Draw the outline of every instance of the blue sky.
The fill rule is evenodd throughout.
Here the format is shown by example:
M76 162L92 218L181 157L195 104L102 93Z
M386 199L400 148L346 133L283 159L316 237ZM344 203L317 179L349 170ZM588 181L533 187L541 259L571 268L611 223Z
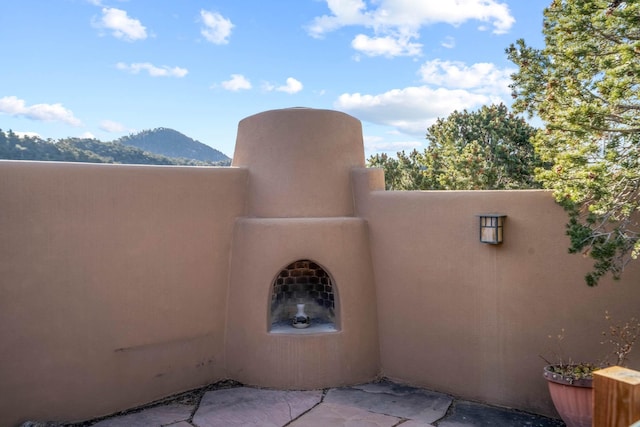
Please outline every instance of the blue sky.
M0 130L37 134L44 138L93 137L106 142L134 132L163 126L174 129L232 156L239 120L265 110L302 106L342 111L362 120L366 155L425 147L425 130L438 118L465 109L471 111L493 102L510 103L509 76L514 70L503 49L520 37L533 46L542 47L542 11L551 0L117 0L15 0L0 3Z

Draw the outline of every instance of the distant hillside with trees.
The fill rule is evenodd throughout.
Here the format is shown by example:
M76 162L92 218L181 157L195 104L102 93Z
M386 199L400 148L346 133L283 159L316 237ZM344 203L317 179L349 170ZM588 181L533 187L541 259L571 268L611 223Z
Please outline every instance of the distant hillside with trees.
M102 163L166 165L211 166L226 166L230 165L230 159L219 151L205 145L212 152L217 153L219 160L201 160L206 157L206 150L199 150L203 155L198 158L196 153L191 157L172 157L118 142L103 142L96 139L76 138L66 138L55 140L29 136L19 136L10 130L5 132L0 129L0 159ZM161 132L144 131L146 141L153 141L153 136L160 138L168 134L173 134L172 142L157 140L153 144L157 147L162 147L166 150L168 145L172 144L177 145L184 143L189 147L193 145L189 141L204 145L183 135L178 132L163 128ZM189 148L177 147L174 151L186 153ZM125 138L134 138L135 134ZM208 158L214 158L210 152ZM182 135L180 139L175 134Z
M179 158L192 159L207 162L221 162L230 161L231 159L219 151L203 143L193 139L175 130L166 128L157 128L150 130L145 130L138 133L122 137L115 141L124 145L136 147L145 151L164 156L174 158Z

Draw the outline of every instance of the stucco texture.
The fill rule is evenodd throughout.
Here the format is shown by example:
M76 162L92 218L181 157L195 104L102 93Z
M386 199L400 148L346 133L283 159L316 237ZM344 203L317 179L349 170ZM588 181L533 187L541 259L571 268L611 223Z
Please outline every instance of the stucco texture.
M597 288L589 288L582 278L591 266L589 259L568 253L564 227L568 217L547 191L471 191L371 192L367 214L377 294L382 375L390 378L475 400L556 416L542 377L543 357L555 362L559 356L576 361L591 361L602 358L611 348L602 345L602 332L609 329L604 315L606 309L620 322L639 314L638 266L628 268L621 282L605 279ZM476 213L499 212L507 215L502 245L490 245L479 242L479 222ZM566 335L560 349L556 337L563 329Z
M0 425L12 426L28 419L76 421L104 415L222 379L234 379L249 385L287 389L313 389L368 382L380 376L465 398L555 416L543 376L541 354L552 360L559 350L550 336L565 331L564 355L580 362L604 356L601 332L607 328L605 309L619 322L638 315L640 271L632 262L618 283L607 278L596 288L588 288L582 279L591 266L589 258L567 253L566 215L547 191L459 191L385 192L382 170L364 168L361 122L340 112L296 108L259 113L240 122L233 168L203 168L134 166L0 161L0 417ZM280 270L298 260L312 260L331 276L336 299L337 332L270 334L270 291ZM477 213L505 213L504 243L496 246L480 243ZM633 353L628 367L640 369L640 357Z
M227 344L227 363L229 376L246 384L267 387L301 389L313 389L366 382L376 377L379 371L376 302L366 222L358 218L300 218L296 219L242 219L236 223L229 290L229 306ZM267 333L270 324L268 311L273 280L283 267L299 259L309 259L321 265L331 276L337 290L337 332L302 335Z
M64 420L73 421L103 415L224 378L224 334L229 255L234 220L243 213L247 171L239 169L148 167L0 161L0 394L0 425L7 426L28 419Z
M232 166L248 167L249 171L248 216L273 218L284 217L319 217L352 216L354 212L350 176L351 167L364 167L363 140L360 122L351 116L336 111L301 108L291 108L264 112L245 118L239 123L238 132Z

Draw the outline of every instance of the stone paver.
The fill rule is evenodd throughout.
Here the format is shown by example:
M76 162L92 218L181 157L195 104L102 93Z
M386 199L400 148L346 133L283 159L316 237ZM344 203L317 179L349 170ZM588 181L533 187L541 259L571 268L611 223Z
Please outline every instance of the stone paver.
M397 426L400 427L433 427L436 425L432 424L429 424L418 421L412 420L407 420L407 421Z
M451 396L423 389L393 383L388 380L354 386L311 391L287 391L242 387L220 388L198 394L198 398L202 396L197 406L197 399L177 400L94 422L88 421L77 425L97 427L313 427L526 427L563 427L562 421L504 408L455 399ZM22 427L45 427L76 426L72 424L26 422Z
M332 403L321 403L289 425L291 427L391 427L396 426L402 419L386 415L371 412L359 408Z
M193 419L193 423L199 427L227 427L242 426L281 427L295 419L318 404L322 398L322 391L283 391L259 389L244 387L210 391L205 394Z
M360 386L339 388L329 390L323 402L352 406L374 412L417 421L426 424L430 424L444 417L453 400L450 396L417 388L386 382L378 382Z
M132 413L103 420L92 425L92 427L160 427L169 425L176 426L178 422L185 421L190 418L195 406L191 405L173 404L158 406L146 409L139 412Z
M560 427L565 425L562 421L506 409L465 401L459 401L454 404L452 413L444 420L438 423L438 427L488 427L507 426L530 427Z

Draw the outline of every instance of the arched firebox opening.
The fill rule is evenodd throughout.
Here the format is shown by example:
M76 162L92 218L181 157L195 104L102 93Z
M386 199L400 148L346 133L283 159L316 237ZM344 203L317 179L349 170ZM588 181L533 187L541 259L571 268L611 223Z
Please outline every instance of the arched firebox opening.
M338 300L335 285L329 273L318 264L310 260L298 260L283 268L273 282L270 303L270 318L271 324L269 332L274 333L305 333L332 332L338 330L336 318ZM299 304L304 304L304 311L310 318L310 327L303 329L294 328L291 321L297 314Z

